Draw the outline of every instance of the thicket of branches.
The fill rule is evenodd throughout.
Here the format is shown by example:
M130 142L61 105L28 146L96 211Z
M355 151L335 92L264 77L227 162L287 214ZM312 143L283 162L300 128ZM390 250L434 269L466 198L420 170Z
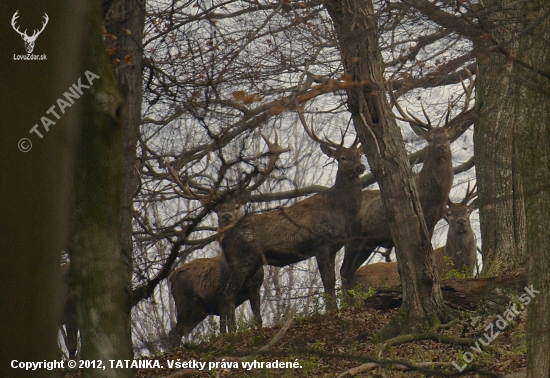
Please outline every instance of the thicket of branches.
M355 137L346 105L345 90L351 83L345 74L331 22L321 2L268 2L226 1L171 3L149 1L147 7L144 48L144 97L137 167L141 181L134 202L134 287L142 288L149 283L148 289L135 296L133 317L135 346L153 351L164 346L161 341L174 321L174 312L164 280L154 288L151 282L170 271L171 264L220 253L215 238L216 222L210 207L182 196L182 191L169 169L177 172L180 180L196 197L234 191L250 184L267 159L267 149L260 133L273 140L278 135L280 145L289 147L291 151L281 155L269 179L253 192L247 212L260 211L286 205L332 185L336 166L320 156L318 147L303 130L296 113L296 101L305 103L305 119L318 133L337 141L344 132L348 145ZM452 114L458 112L463 102L461 80L468 78L464 68L475 69L473 43L451 29L439 26L405 3L399 2L376 3L386 80L391 83L402 107L420 116L422 103L434 124L442 123L449 106ZM319 310L321 285L314 262L311 260L281 269L267 266L263 294L264 324L281 321L288 309L296 306L304 313ZM471 167L472 148L471 133L467 133L451 146L456 166L468 161L466 168ZM424 143L404 123L402 129L407 150L418 155L412 162L421 163ZM455 179L456 187L451 196L457 198L464 192L459 185L475 174L470 170ZM445 229L442 225L434 237L435 246L443 244ZM194 334L204 334L213 324L205 322ZM372 176L366 175L364 183L373 184Z

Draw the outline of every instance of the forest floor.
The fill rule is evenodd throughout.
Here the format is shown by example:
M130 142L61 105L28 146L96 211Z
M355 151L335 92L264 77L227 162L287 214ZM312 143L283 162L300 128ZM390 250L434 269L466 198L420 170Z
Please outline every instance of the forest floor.
M351 307L328 315L318 315L308 318L295 318L278 327L243 331L233 335L222 335L202 343L183 347L175 351L150 357L151 363L158 363L163 368L135 369L135 377L144 378L219 377L428 377L436 376L497 377L523 377L525 369L525 313L521 314L504 326L497 316L473 317L444 329L432 333L429 340L412 341L390 346L370 341L371 337L384 327L395 314L396 310L380 311L356 307ZM486 347L477 339L486 340L484 333L491 336L491 329L485 331L489 323L493 324L494 340ZM196 368L184 368L180 365L192 361L205 363L203 371ZM65 378L76 378L81 375L78 371L66 372ZM360 366L364 371L346 372ZM464 369L461 375L453 363ZM280 368L281 361L287 366Z

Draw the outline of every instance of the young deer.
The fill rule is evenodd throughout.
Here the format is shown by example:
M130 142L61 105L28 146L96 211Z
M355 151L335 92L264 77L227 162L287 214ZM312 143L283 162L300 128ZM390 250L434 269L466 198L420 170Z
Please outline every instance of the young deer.
M436 224L443 217L445 206L452 184L454 176L450 144L465 132L463 117L472 112L475 106L469 107L471 94L474 88L475 81L469 71L470 83L467 89L463 84L466 95L466 100L462 111L450 121L448 110L445 125L441 127L433 127L423 108L427 123L421 121L413 115L407 115L401 108L393 96L391 88L389 92L393 102L401 116L397 118L408 122L415 133L428 142L427 150L422 169L415 177L415 181L423 214L430 237ZM369 257L376 247L393 248L393 242L386 216L384 205L379 190L365 190L362 194L362 201L360 210L357 218L353 225L353 237L345 244L345 254L341 270L342 284L344 289L351 289L350 283L355 272Z
M448 222L449 226L446 245L434 250L436 269L441 279L450 271L455 270L461 273L466 273L467 277L472 276L477 257L477 251L474 232L471 227L470 215L477 207L477 199L468 205L469 201L476 198L475 185L471 192L469 185L465 196L458 204L447 199L447 207L444 219ZM400 286L400 280L397 262L385 263L368 264L358 269L351 282L352 287L359 287L366 290L371 287L378 289Z
M333 188L301 201L293 205L259 214L250 214L239 221L226 234L221 243L224 256L231 274L230 280L223 293L222 321L226 321L229 332L235 331L235 322L234 315L237 292L251 275L263 265L284 266L302 261L315 255L326 294L335 299L335 255L350 235L351 224L357 215L361 199L361 182L358 176L365 171L365 167L361 162L362 148L357 148L357 140L349 149L333 142L321 140L306 127L308 134L321 145L321 151L338 161L338 170ZM335 304L326 304L331 308Z

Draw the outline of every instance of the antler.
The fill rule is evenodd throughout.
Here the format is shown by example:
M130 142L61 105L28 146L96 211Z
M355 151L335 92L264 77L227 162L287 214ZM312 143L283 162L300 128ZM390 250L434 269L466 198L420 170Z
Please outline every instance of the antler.
M418 127L429 131L432 127L431 122L424 107L422 103L421 104L422 111L428 123L422 121L413 114L407 110L407 112L403 111L403 110L399 104L396 99L393 91L392 82L390 81L388 82L389 88L389 92L388 90L390 96L391 104L395 106L401 116L401 117L396 116L397 119L407 122L413 127Z
M304 106L302 103L301 105L296 101L295 105L300 120L305 130L309 137L320 144L330 148L338 148L342 147L344 142L344 138L342 136L342 140L340 144L336 143L332 141L325 135L325 139L320 139L315 133L313 128L310 129L307 125L303 112L304 112Z
M466 96L464 105L461 111L450 121L448 120L450 112L450 107L447 114L445 126L449 128L453 127L459 119L468 114L472 112L475 108L475 104L477 101L477 91L475 97L474 106L470 107L471 96L473 91L475 87L475 83L478 75L478 70L476 66L476 77L475 79L470 71L466 67L465 70L469 78L470 83L467 88L462 81L461 83L462 87Z
M477 197L477 189L476 191L477 185L477 181L474 185L470 191L470 179L468 179L468 184L465 196L464 197L460 203L465 205L471 200Z
M195 192L187 185L183 183L179 177L178 173L171 166L169 162L166 162L166 166L169 172L169 173L173 180L182 191L178 190L172 185L176 193L183 198L191 200L210 201L215 197L214 193L203 194L199 194Z
M267 179L275 167L277 160L282 153L290 151L290 147L283 147L278 144L278 136L275 132L275 138L274 142L269 141L269 140L264 134L260 134L262 138L266 143L268 147L268 151L269 159L266 168L262 170L258 169L259 172L258 179L255 180L253 185L244 189L248 192L251 192L256 189L264 183Z
M225 195L230 192L242 195L246 192L249 193L261 186L275 167L277 159L282 153L290 151L289 147L284 148L278 144L278 136L276 132L274 142L269 141L267 137L262 134L261 135L268 147L268 152L249 158L252 159L256 159L262 156L269 155L269 159L265 169L257 169L257 179L254 180L254 184L243 189L239 187L232 189L227 189ZM177 189L175 185L172 184L173 189L180 197L191 200L198 200L203 203L220 200L225 194L217 193L212 188L208 194L201 194L197 193L190 188L190 186L182 182L176 170L167 162L166 163L167 169L174 182L180 190Z

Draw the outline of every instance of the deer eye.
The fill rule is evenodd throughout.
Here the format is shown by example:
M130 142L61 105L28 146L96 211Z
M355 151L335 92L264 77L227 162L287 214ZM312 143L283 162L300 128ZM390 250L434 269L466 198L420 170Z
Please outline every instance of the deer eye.
M347 160L347 158L343 156L339 159L344 161Z

